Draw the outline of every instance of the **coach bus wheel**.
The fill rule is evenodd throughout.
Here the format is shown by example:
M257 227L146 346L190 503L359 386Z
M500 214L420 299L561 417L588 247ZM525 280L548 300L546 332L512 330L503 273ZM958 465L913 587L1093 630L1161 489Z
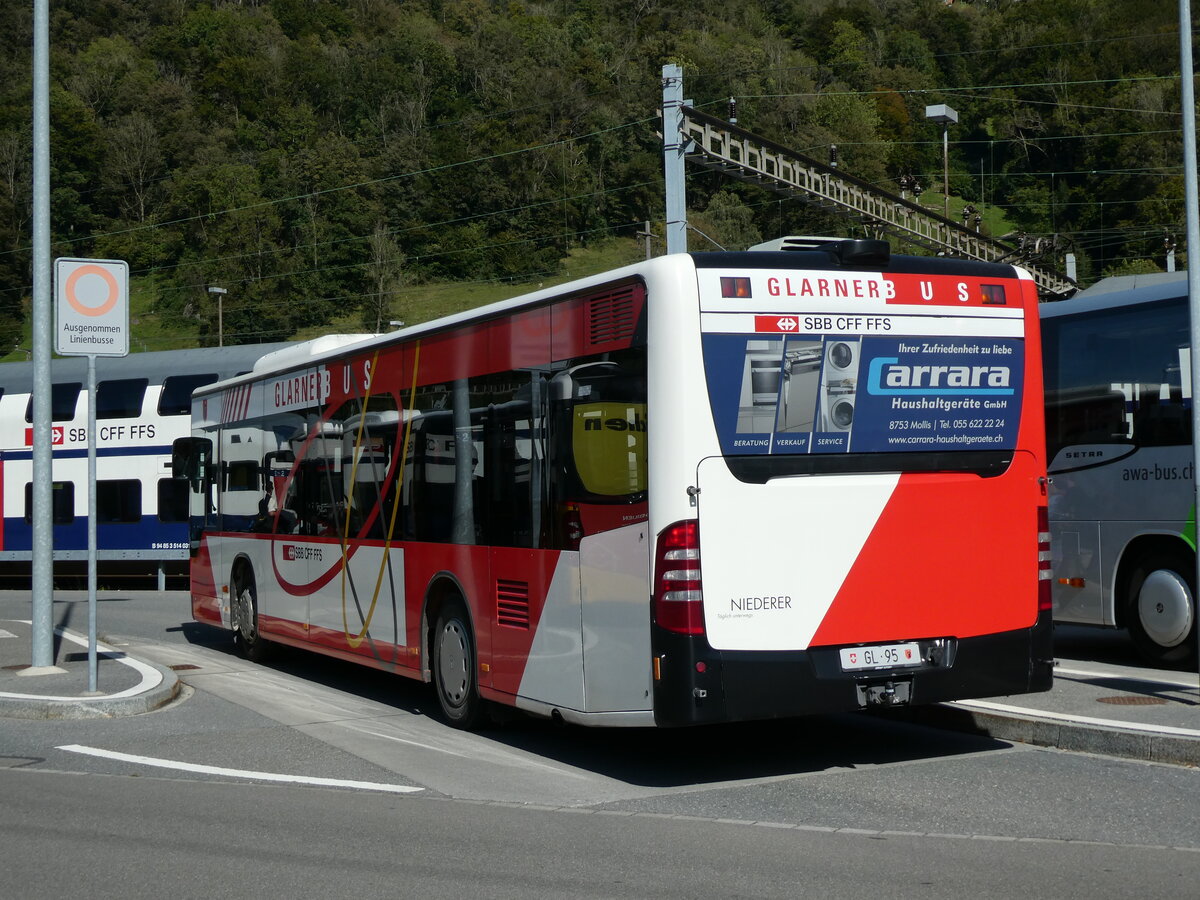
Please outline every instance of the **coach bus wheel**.
M231 616L236 651L243 657L252 661L260 661L266 655L267 643L258 631L258 615L255 584L253 574L247 570L242 570L235 580Z
M1136 647L1149 661L1166 666L1179 666L1192 663L1196 657L1196 605L1194 585L1194 562L1183 553L1160 551L1150 552L1140 560L1131 577L1126 612L1126 622Z
M472 728L479 718L482 706L475 677L476 667L473 639L466 611L460 601L452 601L444 605L438 617L433 642L433 674L439 702L445 717L450 725L464 729Z

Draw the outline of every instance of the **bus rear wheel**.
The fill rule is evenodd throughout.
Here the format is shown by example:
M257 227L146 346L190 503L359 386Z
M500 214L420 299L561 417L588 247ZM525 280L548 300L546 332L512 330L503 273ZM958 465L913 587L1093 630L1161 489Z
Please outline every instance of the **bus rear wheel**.
M1197 649L1197 612L1194 569L1196 564L1184 553L1158 550L1146 554L1132 573L1126 611L1126 621L1135 646L1146 659L1156 664L1171 667L1194 665Z
M443 714L449 724L459 729L471 729L480 719L483 703L478 693L474 641L467 614L461 601L455 600L445 604L438 616L433 638L433 675L438 698Z
M242 569L234 580L234 594L232 599L231 622L234 632L235 647L240 656L252 661L261 661L267 654L267 642L261 635L258 628L257 596L253 574L249 569Z

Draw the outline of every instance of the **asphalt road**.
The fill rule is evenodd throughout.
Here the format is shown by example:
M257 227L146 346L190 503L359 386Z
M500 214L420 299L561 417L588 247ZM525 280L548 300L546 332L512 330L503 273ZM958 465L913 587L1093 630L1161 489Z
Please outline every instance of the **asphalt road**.
M176 667L188 688L178 702L153 714L115 720L52 721L0 720L0 871L12 897L62 897L65 892L128 897L344 896L385 892L402 896L583 897L671 896L974 897L1183 897L1200 881L1200 771L1035 748L926 729L881 717L843 716L678 731L584 730L520 718L475 735L442 726L426 686L300 652L281 652L265 667L239 660L222 634L187 622L186 594L120 594L101 597L101 635L139 657ZM0 617L19 617L28 598L0 594ZM58 603L55 618L86 623L83 604Z

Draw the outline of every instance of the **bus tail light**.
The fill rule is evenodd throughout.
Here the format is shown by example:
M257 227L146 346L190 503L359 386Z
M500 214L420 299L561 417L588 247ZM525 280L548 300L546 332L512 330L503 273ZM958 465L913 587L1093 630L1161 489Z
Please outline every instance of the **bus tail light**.
M654 577L654 618L657 624L670 631L690 635L704 634L704 621L701 580L698 524L697 520L685 520L669 526L659 536L656 549Z
M1052 577L1052 561L1048 515L1048 508L1040 505L1037 510L1038 552L1038 612L1050 611L1052 607L1051 581Z

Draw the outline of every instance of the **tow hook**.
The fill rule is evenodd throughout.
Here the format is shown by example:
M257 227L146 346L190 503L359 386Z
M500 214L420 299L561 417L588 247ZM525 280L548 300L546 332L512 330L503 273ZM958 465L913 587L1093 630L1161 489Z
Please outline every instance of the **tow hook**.
M910 701L910 693L911 683L907 681L897 681L889 680L883 683L857 685L858 697L860 705L866 707L891 707L908 705Z

